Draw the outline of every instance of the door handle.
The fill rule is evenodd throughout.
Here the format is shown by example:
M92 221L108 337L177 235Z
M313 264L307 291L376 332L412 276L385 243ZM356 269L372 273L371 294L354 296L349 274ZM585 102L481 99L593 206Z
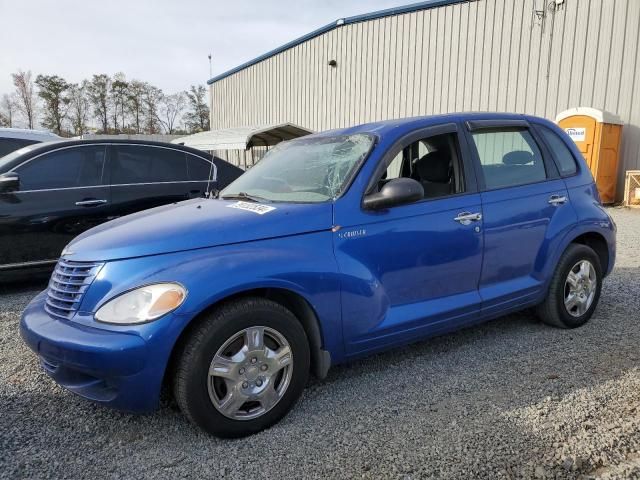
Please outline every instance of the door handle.
M87 200L84 200L76 202L75 203L76 206L95 206L105 204L107 203L107 200L103 199L91 199Z
M559 195L555 194L549 198L548 203L554 206L558 206L563 204L567 202L567 197L563 195Z
M453 219L463 225L468 225L472 222L480 221L482 218L482 214L480 213L461 212Z

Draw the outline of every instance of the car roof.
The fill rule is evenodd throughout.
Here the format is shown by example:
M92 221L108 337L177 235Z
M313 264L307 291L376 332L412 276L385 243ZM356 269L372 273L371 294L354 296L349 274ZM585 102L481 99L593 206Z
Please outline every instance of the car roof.
M213 157L207 152L184 146L163 142L140 140L110 139L93 139L89 140L67 139L63 139L60 141L40 143L28 146L11 153L4 157L0 158L0 173L8 171L30 158L37 155L61 148L85 145L100 144L123 144L162 147L185 152L208 159Z
M537 122L551 124L549 120L539 117L528 115L513 113L475 112L462 112L460 113L454 113L394 119L375 122L339 129L322 132L303 137L303 139L313 137L340 135L363 134L371 134L379 137L396 136L401 136L415 129L424 128L434 125L475 120L524 120Z
M62 138L52 132L31 129L9 128L0 128L0 138L7 138L40 141L49 141Z

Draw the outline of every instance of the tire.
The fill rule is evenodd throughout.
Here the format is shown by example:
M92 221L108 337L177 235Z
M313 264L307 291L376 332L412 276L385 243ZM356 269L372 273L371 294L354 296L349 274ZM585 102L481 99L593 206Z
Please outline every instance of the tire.
M561 328L576 328L582 326L591 318L599 300L603 278L602 267L598 256L590 247L580 244L570 244L561 257L551 280L547 296L543 302L536 309L538 315L546 324ZM590 281L584 280L579 288L575 291L583 293L584 297L577 293L571 297L574 288L569 279L569 274L573 270L575 279L593 278ZM589 271L589 275L582 274L587 270ZM579 276L575 277L577 271Z
M254 434L276 423L289 411L300 396L308 380L310 364L309 344L304 330L297 318L281 304L262 298L245 298L225 304L202 318L183 344L178 356L173 382L174 397L181 410L191 422L212 435L227 438L240 437ZM263 341L258 341L262 331Z

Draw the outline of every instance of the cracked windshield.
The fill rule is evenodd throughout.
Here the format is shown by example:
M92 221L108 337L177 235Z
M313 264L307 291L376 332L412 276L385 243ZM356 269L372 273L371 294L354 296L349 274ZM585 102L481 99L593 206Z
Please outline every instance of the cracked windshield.
M225 189L221 194L222 199L240 198L258 201L315 203L327 201L335 198L341 194L357 165L363 160L370 150L374 140L370 135L357 134L328 137L309 137L283 143L267 153L261 161Z

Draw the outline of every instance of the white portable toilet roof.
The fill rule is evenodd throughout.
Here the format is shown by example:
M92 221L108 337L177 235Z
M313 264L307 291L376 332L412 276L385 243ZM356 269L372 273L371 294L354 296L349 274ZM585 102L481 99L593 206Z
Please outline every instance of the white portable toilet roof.
M206 151L219 150L245 150L254 146L273 146L283 141L289 140L313 133L313 131L291 123L282 123L284 124L270 125L246 126L201 132L172 140L171 143L179 144Z
M597 122L610 124L623 125L624 123L617 115L597 109L588 107L578 107L576 108L572 108L559 113L556 117L555 121L558 122L569 117L578 115L587 116L595 119Z

